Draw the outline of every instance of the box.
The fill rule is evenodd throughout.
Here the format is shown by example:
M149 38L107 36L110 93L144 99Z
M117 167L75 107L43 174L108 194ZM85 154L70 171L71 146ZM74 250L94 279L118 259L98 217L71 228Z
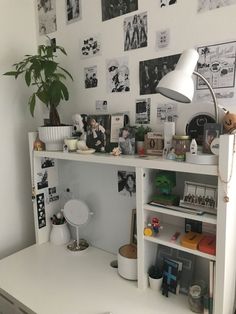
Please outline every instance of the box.
M145 152L147 155L151 155L162 156L164 147L164 138L162 133L154 132L148 132L145 136Z

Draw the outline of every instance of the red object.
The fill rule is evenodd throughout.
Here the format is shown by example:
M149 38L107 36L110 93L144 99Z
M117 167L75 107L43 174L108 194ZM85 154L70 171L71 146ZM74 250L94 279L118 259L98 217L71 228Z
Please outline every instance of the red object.
M214 235L205 235L200 241L198 246L198 250L205 253L213 255L216 255L216 236Z

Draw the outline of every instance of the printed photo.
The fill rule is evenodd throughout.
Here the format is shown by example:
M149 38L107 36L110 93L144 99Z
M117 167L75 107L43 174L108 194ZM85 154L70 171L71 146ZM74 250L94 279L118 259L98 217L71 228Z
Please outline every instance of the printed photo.
M95 107L96 112L107 112L108 110L107 101L105 100L96 100Z
M177 0L160 0L160 7L162 8L167 6L172 5L177 3Z
M156 50L160 49L161 48L165 48L169 46L170 38L170 30L168 29L164 29L166 30L161 30L156 32Z
M81 19L81 0L66 0L66 10L67 24L69 24L77 21Z
M85 88L92 88L97 87L98 83L97 74L97 66L90 66L92 67L88 67L84 68L84 76Z
M137 99L136 102L136 114L135 123L138 124L149 124L150 122L150 107L151 99L149 98L145 98L147 99Z
M49 187L48 186L48 171L46 170L43 172L37 173L37 189L39 190L45 188Z
M54 167L55 163L55 160L47 157L43 157L42 159L41 157L41 167L42 169L52 167Z
M127 155L134 155L135 153L135 129L130 127L125 127L120 129L119 138L119 146L121 150L122 154Z
M118 192L122 195L132 197L136 192L136 181L135 172L120 171L119 170L117 174L118 176Z
M163 76L174 69L179 59L180 55L181 54L174 54L176 55L167 56L159 58L143 61L140 62L139 68L140 90L140 95L149 94L153 94L157 93L156 88L159 82Z
M105 21L116 17L119 16L138 10L138 0L103 0L101 1L102 9L102 21Z
M124 58L116 58L108 60L107 59L106 66L107 80L107 84L108 92L126 92L130 91L129 72L128 62L128 58L126 57L122 57Z
M101 55L101 35L97 34L99 35L95 35L87 36L80 40L80 54L81 58L86 58L94 56Z
M147 47L147 12L143 12L145 13L136 14L133 16L128 17L124 19L123 27L124 31L124 50L126 51L143 47Z
M236 0L198 0L198 12L201 13L206 11L215 9L230 5L235 4L236 4Z
M38 10L39 26L39 34L42 35L48 34L56 31L57 30L56 17L56 0L38 0L37 5Z
M174 122L176 121L178 117L177 112L177 105L175 104L162 104L157 106L157 117L160 123L169 122L173 121Z

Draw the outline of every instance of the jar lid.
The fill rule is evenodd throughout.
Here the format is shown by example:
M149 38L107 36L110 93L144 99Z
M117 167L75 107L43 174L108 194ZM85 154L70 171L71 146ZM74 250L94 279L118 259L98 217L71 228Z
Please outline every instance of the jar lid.
M200 286L201 285L195 285L191 286L189 290L189 294L190 294L192 298L199 298L201 295L201 290L202 290Z
M173 139L182 140L189 140L192 138L190 136L184 135L175 135L174 134Z

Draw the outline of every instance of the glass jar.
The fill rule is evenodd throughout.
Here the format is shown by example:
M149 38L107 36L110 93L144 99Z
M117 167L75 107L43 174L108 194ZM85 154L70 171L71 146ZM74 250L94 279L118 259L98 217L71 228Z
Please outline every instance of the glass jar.
M206 285L204 281L200 280L200 281L193 284L189 287L188 300L189 306L192 312L197 313L203 313L204 307L204 295L206 294L207 290Z
M174 135L173 138L173 145L175 152L176 157L175 158L176 161L185 161L186 157L186 152L189 152L190 150L190 144L191 140L190 136L182 135Z

